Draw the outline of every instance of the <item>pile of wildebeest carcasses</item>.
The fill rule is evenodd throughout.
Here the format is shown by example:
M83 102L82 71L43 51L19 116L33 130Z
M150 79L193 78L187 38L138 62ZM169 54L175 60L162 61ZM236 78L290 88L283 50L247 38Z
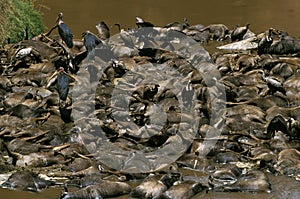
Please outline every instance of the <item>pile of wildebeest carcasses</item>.
M271 27L261 34L251 33L249 24L231 30L222 24L190 25L187 20L158 27L137 17L137 27L126 30L119 28L119 32L112 36L107 25L103 21L96 26L95 33L84 31L82 40L74 38L60 13L56 25L49 32L27 40L1 47L0 84L0 161L1 187L36 192L52 187L62 187L60 198L109 198L123 195L133 198L191 198L199 193L220 192L273 192L269 175L287 175L298 183L300 175L300 57L300 41L286 32ZM204 49L212 44L219 46L209 53Z

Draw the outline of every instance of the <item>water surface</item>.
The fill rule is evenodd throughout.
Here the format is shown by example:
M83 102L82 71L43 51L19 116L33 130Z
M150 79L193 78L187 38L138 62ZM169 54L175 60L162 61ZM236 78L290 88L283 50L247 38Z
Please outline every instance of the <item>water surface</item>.
M271 27L284 30L295 36L300 36L299 20L300 18L300 2L297 0L229 0L222 1L218 0L211 0L207 1L199 0L190 0L186 1L178 0L152 0L150 1L142 0L53 0L44 0L41 4L45 5L41 9L44 13L44 22L49 29L54 25L58 12L64 12L64 20L71 28L76 38L81 38L81 33L86 30L95 31L95 25L101 21L105 21L108 25L112 26L116 23L120 23L125 28L135 27L135 17L139 16L149 21L158 26L162 26L175 21L182 22L185 17L191 24L199 24L207 25L211 23L223 23L231 29L237 25L251 24L251 29L255 32L261 32ZM116 31L116 27L111 27L112 31Z

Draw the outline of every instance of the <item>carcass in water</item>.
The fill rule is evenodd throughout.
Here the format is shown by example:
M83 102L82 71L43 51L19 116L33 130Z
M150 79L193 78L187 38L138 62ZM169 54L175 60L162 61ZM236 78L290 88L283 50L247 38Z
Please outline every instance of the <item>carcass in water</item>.
M291 176L298 177L300 176L300 152L296 149L285 149L280 152L278 156L278 160L274 167L278 171L282 174Z
M99 184L95 185L91 185L73 192L69 192L66 190L60 197L60 199L79 199L83 198L88 199L98 199L114 197L120 196L126 194L127 194L131 191L131 187L126 183L122 182L114 182L106 180L102 180L104 181Z
M46 180L41 178L36 174L32 172L28 171L17 171L11 175L7 181L6 181L1 185L3 188L16 189L36 192L49 186L51 186L55 185L55 183L51 181Z
M259 192L270 192L271 190L271 186L266 175L261 171L256 170L252 170L245 174L242 174L238 180L234 183L230 185L226 185L222 188L226 191L240 191Z
M180 176L180 175L176 173L174 174L167 174L159 178L159 176L156 176L149 179L147 179L133 190L132 191L130 194L132 197L137 198L159 198L163 193L165 191L170 187L174 184L173 183L179 180Z
M191 198L195 195L201 191L206 189L208 187L203 186L201 183L190 180L186 181L184 181L180 183L175 185L170 188L163 194L162 198L167 199L187 199Z
M229 34L229 29L223 24L211 24L207 26L200 30L200 32L207 31L211 34L211 38L214 40L221 41L225 39L226 39L226 38Z

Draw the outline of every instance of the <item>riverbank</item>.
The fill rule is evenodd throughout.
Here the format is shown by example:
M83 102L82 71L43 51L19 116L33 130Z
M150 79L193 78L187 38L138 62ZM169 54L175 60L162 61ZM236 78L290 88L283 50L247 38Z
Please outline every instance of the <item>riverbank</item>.
M31 38L39 34L41 34L44 30L44 26L41 13L34 7L35 0L0 0L0 44L5 44L10 42L13 43L26 39L26 37Z

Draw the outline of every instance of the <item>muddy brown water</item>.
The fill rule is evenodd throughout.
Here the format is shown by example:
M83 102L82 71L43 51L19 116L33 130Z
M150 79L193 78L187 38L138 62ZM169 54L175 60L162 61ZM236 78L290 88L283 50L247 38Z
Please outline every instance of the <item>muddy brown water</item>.
M44 21L48 28L53 27L58 12L64 12L64 20L69 26L74 34L75 38L81 38L81 34L86 30L95 31L95 25L101 21L105 21L109 26L119 22L123 28L135 27L135 17L139 16L149 21L158 26L162 26L175 21L182 22L186 17L191 25L199 23L205 25L212 23L223 23L232 29L235 25L243 25L250 23L250 28L255 32L261 32L271 27L284 30L295 36L300 36L299 20L300 16L300 2L297 0L271 0L225 0L227 1L213 0L206 1L200 0L191 0L187 1L179 0L153 0L149 1L133 0L91 0L87 1L71 0L51 0L41 2L44 7L40 9L44 12ZM111 27L112 31L116 31L116 27Z
M300 2L297 0L229 0L224 1L216 0L205 1L193 0L186 1L178 0L153 0L149 1L133 0L91 0L87 1L61 0L51 0L46 1L41 1L41 10L44 14L44 22L49 30L54 24L58 12L64 12L64 20L69 26L77 39L81 39L81 33L87 30L95 31L95 25L101 21L104 21L111 26L112 34L116 33L116 28L112 25L119 22L123 28L128 28L135 27L135 17L140 16L158 26L162 26L175 21L182 22L184 18L187 18L190 24L199 24L207 25L211 23L223 23L232 29L235 25L243 25L247 23L251 24L251 30L257 33L264 31L270 27L284 30L297 37L300 35L299 18L300 20ZM272 186L272 193L223 193L219 192L200 193L194 197L206 199L211 198L223 199L236 198L254 198L258 199L267 198L300 198L300 182L286 176L270 176L269 176ZM33 193L18 191L13 191L6 189L0 189L1 198L43 199L58 198L60 193L60 188L51 188L38 193ZM128 196L117 197L124 199Z
M272 189L271 193L259 193L237 192L201 192L192 198L194 199L248 199L252 198L259 199L300 199L300 182L286 176L278 176L268 175L271 185ZM57 187L58 188L53 188L47 189L39 193L35 193L19 191L14 191L6 189L1 189L0 187L0 192L1 198L8 198L8 199L12 198L33 199L51 199L58 198L61 192L61 188ZM117 197L114 199L128 199L128 194L123 196ZM193 175L193 171L189 172L191 173L185 172L186 174ZM138 184L133 183L133 187Z

